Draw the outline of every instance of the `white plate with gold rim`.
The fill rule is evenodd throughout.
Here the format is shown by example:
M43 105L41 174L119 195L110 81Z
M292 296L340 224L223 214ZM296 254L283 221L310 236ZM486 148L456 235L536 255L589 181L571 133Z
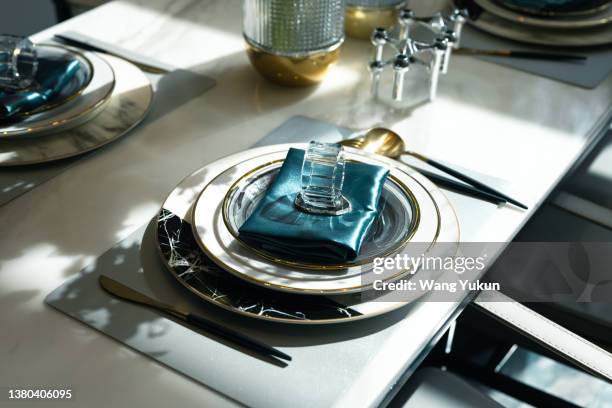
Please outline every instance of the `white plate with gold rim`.
M90 120L102 111L110 100L115 84L115 74L110 64L93 52L76 50L69 47L50 45L38 45L42 51L51 50L57 50L78 59L83 64L91 71L91 78L86 86L73 97L68 99L63 103L46 110L19 117L14 121L4 125L0 123L0 139L18 139L46 135L73 128Z
M7 166L17 166L37 164L55 161L79 155L101 147L117 139L132 129L144 119L150 108L153 100L153 89L147 76L137 67L131 63L116 57L105 55L104 59L116 74L115 85L108 101L96 115L85 123L72 128L38 138L22 138L0 139L0 167Z
M606 25L612 23L612 6L608 5L599 12L578 17L560 18L550 18L539 16L535 16L506 8L501 5L497 4L495 0L474 0L476 4L494 15L521 25L552 29L576 29L593 28Z
M255 148L234 154L211 163L196 171L181 181L166 198L157 219L157 244L161 260L175 279L190 292L207 302L242 316L273 322L306 325L333 324L351 322L381 315L400 308L424 295L425 291L408 292L399 299L392 293L361 293L321 296L296 295L253 285L232 275L216 265L202 250L197 243L192 230L192 210L201 191L221 173L231 167L259 156L275 152L286 151L291 147L301 147L291 144ZM425 179L430 192L440 209L441 233L439 238L454 242L459 241L459 225L453 209L442 192ZM390 166L396 166L403 171L408 170L413 173L408 167L390 159L379 158Z
M402 189L411 202L416 203L414 222L406 226L408 239L391 250L384 248L378 253L372 252L367 258L353 264L335 265L306 264L284 260L249 246L240 241L235 229L224 215L224 208L231 199L231 194L241 182L257 181L257 171L273 170L286 156L288 148L280 149L276 146L276 150L229 167L215 176L202 191L193 211L193 222L194 234L205 253L222 268L251 283L280 291L302 294L335 294L361 292L372 287L366 276L371 277L374 266L373 258L407 254L414 257L435 252L437 242L458 242L458 224L454 213L447 200L431 182L410 168L399 163L353 149L346 149L347 159L385 166L391 169L388 183L394 183ZM406 269L385 270L385 280L401 279L413 271ZM291 146L306 149L306 144Z
M529 26L505 19L485 10L476 18L468 20L468 23L483 31L500 37L530 44L543 45L559 47L591 47L604 45L612 43L612 24L606 24L599 27L585 28L577 30L557 29ZM453 0L456 6L459 0Z

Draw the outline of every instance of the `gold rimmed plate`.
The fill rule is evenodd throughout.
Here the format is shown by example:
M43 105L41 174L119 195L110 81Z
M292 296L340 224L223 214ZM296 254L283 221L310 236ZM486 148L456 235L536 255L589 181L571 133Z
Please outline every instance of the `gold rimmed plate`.
M219 160L198 170L179 183L166 199L157 218L157 242L161 259L173 277L189 291L205 301L227 310L244 316L273 322L310 325L344 323L376 316L393 311L419 298L424 292L413 291L400 299L386 299L386 293L357 293L337 295L297 295L257 286L236 277L214 263L199 246L192 230L192 211L196 200L202 190L228 168L263 155L276 152L286 152L291 147L301 147L293 145L276 145L247 150ZM454 211L444 195L437 188L421 175L416 175L429 189L429 193L438 204L440 211L440 241L455 242L459 241L459 227ZM414 171L396 162L382 158L388 166L396 165L414 175Z
M557 29L575 29L592 28L606 25L612 23L612 6L608 5L598 12L579 17L559 18L549 18L531 15L519 12L503 7L493 0L474 0L477 5L497 16L516 23L522 25L544 28Z
M51 101L38 108L31 111L16 114L16 120L28 116L49 110L61 105L82 94L82 92L91 81L93 77L94 69L93 65L89 59L85 57L82 53L73 51L64 47L51 45L46 45L42 44L37 47L37 57L43 62L39 62L39 67L37 76L42 75L40 65L44 63L45 59L55 60L54 61L75 59L80 63L80 68ZM38 85L38 78L33 85L28 90L35 89Z
M156 238L159 255L166 268L179 283L201 299L231 312L252 318L280 323L301 324L329 324L350 322L380 315L397 309L409 303L407 299L400 301L393 299L385 300L388 293L372 294L366 297L362 293L328 296L295 295L271 290L250 284L225 271L213 262L200 248L194 237L191 224L184 218L163 208L157 216L157 225ZM177 187L177 189L191 189L190 182L201 177L201 172L196 172Z
M374 258L390 255L406 244L413 236L419 225L421 209L416 198L408 187L397 176L391 175L383 187L378 208L379 213L365 238L359 254L356 259L345 263L310 263L289 258L269 252L263 248L258 248L243 242L239 234L239 228L246 221L263 198L267 190L275 178L282 164L282 159L275 162L265 164L245 174L232 185L225 196L223 204L223 220L228 230L236 240L268 260L287 266L311 270L337 270L372 263Z
M55 103L43 110L19 117L15 120L4 124L0 123L0 142L4 139L20 139L48 135L73 128L88 121L101 112L109 101L115 86L115 75L113 69L103 58L92 52L82 52L69 48L51 45L40 45L41 52L53 50L53 52L62 52L79 60L90 72L91 77L83 88L61 98L61 103Z
M485 9L477 18L468 20L471 25L480 30L496 36L529 44L553 46L556 47L589 47L605 45L612 43L612 24L607 24L600 26L575 30L546 28L530 26L518 23L498 16L486 10ZM455 6L461 2L454 0Z
M415 257L427 253L435 246L440 234L442 225L440 213L437 203L423 183L428 183L426 179L418 180L419 175L408 168L401 172L397 166L390 167L389 186L400 187L408 203L414 200L418 206L418 222L411 221L404 225L405 233L410 235L409 246L405 242L396 249L390 251L388 247L377 248L359 263L342 265L314 265L288 261L284 259L276 258L271 254L265 254L241 242L230 230L223 216L223 209L228 192L246 174L252 173L256 169L273 170L286 155L286 149L277 152L263 155L233 166L218 174L202 191L193 211L193 222L194 234L204 252L217 264L225 270L251 283L271 289L292 293L313 295L351 293L366 290L371 286L364 277L371 273L374 268L373 257L389 257L409 255ZM387 166L388 164L373 156L369 156L355 149L347 149L347 159ZM388 270L384 280L394 280L415 272L408 269L399 267L393 270ZM438 190L430 182L431 189ZM400 236L399 240L403 240L404 236Z
M153 98L153 92L150 81L144 73L134 65L124 60L114 57L105 55L104 59L115 74L115 85L109 98L99 113L84 123L72 128L49 134L39 138L24 138L0 139L0 166L20 166L50 162L79 155L101 147L117 139L129 131L144 119L151 105Z
M519 12L545 18L568 18L575 17L577 18L594 14L604 11L611 5L612 1L606 0L583 1L583 7L572 7L568 8L559 7L558 9L552 8L539 9L531 7L524 7L511 1L505 0L494 0L499 4L509 9Z

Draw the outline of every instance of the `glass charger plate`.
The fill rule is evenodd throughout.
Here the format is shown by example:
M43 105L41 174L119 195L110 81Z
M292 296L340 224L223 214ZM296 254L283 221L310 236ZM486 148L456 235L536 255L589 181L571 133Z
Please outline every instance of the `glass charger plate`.
M294 295L255 286L235 277L217 266L200 248L192 231L191 223L193 206L202 189L227 168L262 155L280 151L285 153L291 147L305 147L293 145L276 145L247 150L214 162L196 171L179 183L166 199L158 216L157 233L159 254L168 271L186 288L201 299L235 313L254 318L277 322L297 324L327 324L348 322L375 316L395 310L419 298L425 293L416 291L402 298L403 302L385 301L383 293L379 298L367 297L362 293L322 296ZM434 188L431 192L438 202L442 216L440 240L446 239L450 242L459 242L459 225L451 205L440 191L421 175L416 176ZM412 173L416 173L406 166L388 159L387 165L397 165Z
M123 135L137 125L146 115L151 105L153 98L153 92L150 81L140 69L127 61L105 54L104 58L115 73L115 85L108 102L98 114L90 120L76 127L39 138L16 138L4 140L0 137L0 166L15 166L45 163L79 155L98 148L115 140Z
M503 7L493 0L474 0L474 2L489 12L497 16L518 24L544 28L559 29L572 29L589 28L601 26L612 23L612 7L609 6L598 12L579 17L561 18L551 18L532 16Z
M0 139L21 139L27 137L46 135L75 127L86 122L101 112L109 101L115 86L115 75L113 69L104 59L92 52L82 52L58 46L42 45L38 47L44 52L51 50L72 55L80 60L91 69L91 76L86 85L78 92L64 101L66 103L54 103L53 106L38 112L17 118L17 120L4 124L0 122ZM68 91L75 89L73 84Z
M483 31L500 37L531 44L564 47L588 47L604 45L612 43L612 24L608 24L601 27L580 29L580 30L553 29L523 25L517 23L497 16L485 10L476 19L467 21L473 26Z
M239 241L231 232L223 217L223 209L228 191L246 175L261 167L282 161L286 155L287 150L262 155L229 167L215 175L202 191L193 210L193 221L194 233L200 246L211 259L225 270L252 283L276 290L300 294L336 294L365 291L371 286L367 279L374 267L373 258L400 255L420 256L435 249L437 240L442 236L444 242L454 242L453 238L457 239L458 227L455 220L455 228L442 227L449 223L441 221L441 212L436 199L432 196L431 191L439 191L433 184L407 167L402 171L398 162L390 164L381 160L379 156L369 155L354 149L346 149L346 159L388 166L390 170L390 178L403 188L408 202L414 201L419 214L415 221L404 226L410 235L409 244L405 242L396 249L391 248L397 243L391 242L389 247L378 248L359 263L336 265L318 264L303 264L270 257ZM414 272L407 269L395 268L386 270L384 280L396 280ZM441 200L444 208L449 208L447 199L442 196ZM443 218L449 218L447 212Z

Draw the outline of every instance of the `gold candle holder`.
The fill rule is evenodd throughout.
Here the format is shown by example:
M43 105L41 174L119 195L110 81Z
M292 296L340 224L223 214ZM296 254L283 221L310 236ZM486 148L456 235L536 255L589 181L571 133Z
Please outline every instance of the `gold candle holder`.
M267 79L275 83L285 86L298 87L315 85L321 81L330 67L338 61L340 53L340 49L342 41L326 49L301 54L291 55L281 55L262 48L251 42L246 37L247 53L251 63L260 74Z

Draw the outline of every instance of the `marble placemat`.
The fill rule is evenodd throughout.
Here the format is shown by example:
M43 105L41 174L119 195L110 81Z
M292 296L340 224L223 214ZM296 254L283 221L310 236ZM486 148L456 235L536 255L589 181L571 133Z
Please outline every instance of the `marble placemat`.
M409 305L382 316L346 324L306 326L273 323L247 318L208 304L184 289L172 276L160 260L155 241L156 224L152 222L147 226L143 226L93 262L77 276L62 285L46 297L47 304L163 364L217 391L238 403L253 407L290 406L295 407L342 406L343 395L364 375L372 375L369 368L374 362L397 357L401 351L391 346L391 339L403 330L403 319L413 306ZM99 287L98 278L102 273L142 293L167 303L176 304L261 340L291 355L293 359L287 366L258 358L206 334L185 326L152 310L113 298ZM256 146L316 140L331 142L350 137L353 131L297 115L290 119L259 141ZM495 214L496 206L452 193L451 199L460 219L462 232L472 233ZM472 174L499 188L507 186L503 180ZM377 390L382 400L393 384L385 384Z
M129 132L135 132L140 128L157 120L207 91L215 85L215 81L208 77L185 70L178 69L163 75L147 74L152 84L154 91L153 103L147 116L139 126ZM4 167L0 169L0 206L10 201L68 169L78 161L85 158L91 154L95 154L95 151L76 157L43 164L22 166Z
M589 89L594 88L606 79L612 69L612 44L606 47L584 48L560 48L529 45L497 37L476 29L468 25L463 30L461 40L461 45L466 47L488 49L505 49L529 51L552 52L556 51L587 56L587 60L583 63L579 62L564 62L517 58L482 56L476 57L484 60L541 76Z

